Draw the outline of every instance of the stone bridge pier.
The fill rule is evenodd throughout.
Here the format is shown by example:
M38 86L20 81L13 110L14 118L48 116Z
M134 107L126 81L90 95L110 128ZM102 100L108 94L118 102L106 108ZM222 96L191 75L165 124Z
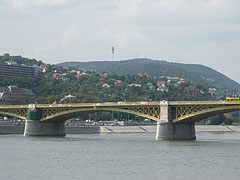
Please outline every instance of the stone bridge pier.
M64 121L62 122L41 122L38 120L26 120L25 125L24 136L65 136L66 134L65 129L65 125Z
M157 122L156 139L159 140L194 140L196 139L195 130L195 123L183 124L185 123L172 123L171 110L169 106L167 101L161 101L160 104L160 120L161 121Z
M52 121L42 122L40 121L41 115L39 111L37 109L36 111L35 105L31 104L29 107L29 109L27 112L27 120L25 121L25 125L24 136L64 136L66 135L65 128L65 122L63 121Z

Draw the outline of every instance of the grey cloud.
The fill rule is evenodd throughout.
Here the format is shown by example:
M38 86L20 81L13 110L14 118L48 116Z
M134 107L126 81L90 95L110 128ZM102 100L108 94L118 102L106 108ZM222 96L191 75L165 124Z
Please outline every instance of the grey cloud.
M116 48L116 60L132 58L134 53L138 50L139 56L157 59L163 59L189 63L201 63L212 67L222 71L240 83L240 77L232 73L237 71L239 66L240 22L239 0L155 0L111 0L113 1L105 0L54 0L50 3L46 0L37 0L34 2L30 0L0 0L0 18L1 24L0 35L1 42L0 47L0 53L8 52L12 54L20 54L24 56L37 58L46 62L55 63L69 59L90 60L111 60L111 48L113 44Z

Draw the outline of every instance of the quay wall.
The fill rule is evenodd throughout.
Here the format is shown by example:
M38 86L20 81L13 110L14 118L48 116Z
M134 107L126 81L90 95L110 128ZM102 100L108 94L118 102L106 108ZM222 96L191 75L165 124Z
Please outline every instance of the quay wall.
M24 130L25 126L23 125L0 125L0 135L7 134L24 134Z
M66 129L66 134L89 134L110 133L155 133L157 128L156 125L141 125L137 126L66 126L65 131ZM225 126L219 125L195 125L195 128L196 132L240 132L240 126L224 125ZM23 134L24 132L24 125L0 125L0 135L7 134Z
M99 134L100 132L100 126L67 126L65 127L66 133L67 134Z

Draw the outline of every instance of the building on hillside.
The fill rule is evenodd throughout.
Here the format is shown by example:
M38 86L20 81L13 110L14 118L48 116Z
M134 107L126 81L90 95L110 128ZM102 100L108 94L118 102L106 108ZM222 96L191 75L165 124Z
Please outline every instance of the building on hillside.
M123 82L121 80L115 80L115 85L119 85Z
M59 73L53 73L53 75L52 76L57 79L62 79L63 78L63 74Z
M166 92L170 91L169 90L168 88L164 86L161 86L157 88L157 91Z
M106 84L103 84L102 87L105 88L110 88L110 85Z
M151 83L147 83L147 85L150 89L154 89L154 85Z
M158 81L157 84L157 86L164 86L165 88L166 81L160 80L162 81Z
M19 77L30 78L34 78L35 76L35 68L33 67L22 66L16 65L10 64L12 65L4 64L0 64L0 77L8 78L9 77Z
M130 87L134 86L135 87L141 87L141 84L131 84L127 85Z
M209 92L212 96L213 95L217 92L217 89L215 88L209 88Z
M0 87L0 105L13 105L28 104L35 103L36 99L36 95L30 89L20 88L16 86L9 86L7 87Z

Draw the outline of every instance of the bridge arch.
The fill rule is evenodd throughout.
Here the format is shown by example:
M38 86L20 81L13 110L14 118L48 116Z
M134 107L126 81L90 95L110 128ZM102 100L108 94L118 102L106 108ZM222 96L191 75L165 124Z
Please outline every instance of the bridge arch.
M107 111L121 112L135 115L143 117L157 121L161 120L160 119L159 117L154 116L147 114L146 114L136 111L128 109L116 108L103 107L99 107L95 109L91 108L84 108L74 109L66 111L59 112L51 115L46 116L48 117L44 117L39 121L65 121L72 118L76 117L80 115L92 113L96 112Z
M0 111L0 114L5 115L11 116L14 117L21 119L26 120L26 116L23 116L19 114L13 113L15 112L10 112Z
M213 116L231 112L238 111L240 110L240 106L220 106L222 107L218 107L206 109L199 111L197 111L193 113L187 114L185 115L172 120L173 123L194 123L210 117Z
M224 113L236 111L240 110L240 104L237 102L228 102L218 101L214 102L204 101L194 102L184 101L182 102L170 102L167 104L168 109L165 113L164 107L167 105L161 106L158 102L137 102L99 103L63 104L58 104L36 105L36 111L39 111L41 114L40 121L60 121L62 122L66 120L80 115L85 114L103 111L111 111L127 113L132 114L160 122L185 123L193 123L212 116ZM28 109L28 105L17 105L13 106L0 106L0 114L8 115L26 120L26 113ZM168 113L170 116L165 117Z

